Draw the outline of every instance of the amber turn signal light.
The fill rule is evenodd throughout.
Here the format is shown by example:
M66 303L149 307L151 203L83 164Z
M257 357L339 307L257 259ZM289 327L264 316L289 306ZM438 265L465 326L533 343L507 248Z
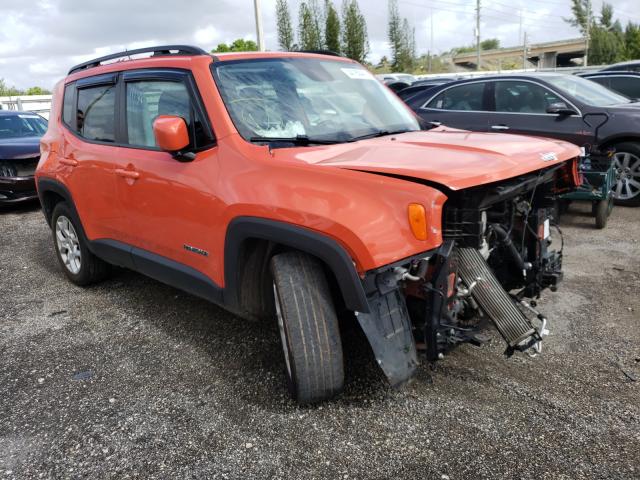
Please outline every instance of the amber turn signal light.
M427 240L427 224L425 207L423 205L415 203L411 203L408 207L408 217L410 226L413 234L419 240Z

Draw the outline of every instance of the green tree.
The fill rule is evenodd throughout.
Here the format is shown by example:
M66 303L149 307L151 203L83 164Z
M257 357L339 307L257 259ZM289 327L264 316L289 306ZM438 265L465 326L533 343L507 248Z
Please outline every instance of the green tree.
M571 9L573 16L572 18L564 18L565 21L571 25L579 29L582 34L585 35L587 28L588 20L591 19L593 24L593 13L591 9L591 0L571 0Z
M38 86L34 86L29 88L23 93L26 95L47 95L52 93L48 90Z
M607 29L611 29L613 26L613 9L612 5L605 2L601 7L600 24L603 28Z
M614 19L614 11L612 5L605 2L601 8L599 19L595 18L591 9L591 0L571 0L573 17L564 20L580 30L583 35L589 34L589 44L588 55L590 64L604 64L613 63L625 59L629 49L627 42L628 37L623 30L619 21Z
M388 23L388 36L391 53L391 71L402 71L402 67L399 63L403 47L402 28L401 24L402 22L399 13L397 0L390 0L388 7L389 16Z
M397 0L389 0L388 36L392 54L391 67L392 72L409 72L414 69L415 61L415 31L410 25L408 19L401 19L398 8Z
M480 43L481 50L490 50L499 49L500 47L500 43L499 39L495 38L489 38L491 39L486 39L480 42Z
M221 43L211 52L214 53L237 52L254 51L258 51L258 46L255 41L251 40L247 40L240 38L235 40L229 45L225 43Z
M625 47L622 38L613 31L608 30L600 25L595 25L590 30L589 63L593 65L598 65L615 63L624 59Z
M299 23L298 38L301 50L321 50L324 48L320 26L320 13L316 0L309 0L309 2L301 2L299 9Z
M340 40L340 20L337 12L333 4L330 0L325 0L325 45L328 50L338 53L341 51Z
M294 33L292 25L291 18L287 2L287 0L276 0L276 14L278 43L281 49L285 51L290 51L294 49Z
M360 10L357 0L344 0L342 8L342 44L341 49L343 54L352 59L361 63L364 63L369 51L369 46L366 23L365 19Z
M0 78L0 96L16 96L22 94L22 92L15 87L13 86L9 87L3 78Z
M625 59L640 59L640 24L636 24L629 21L624 31L625 47Z

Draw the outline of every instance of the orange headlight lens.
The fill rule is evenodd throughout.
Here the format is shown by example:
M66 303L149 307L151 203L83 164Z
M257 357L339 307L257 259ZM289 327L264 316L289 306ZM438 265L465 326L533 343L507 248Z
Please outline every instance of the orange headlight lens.
M424 206L420 204L415 203L411 203L408 207L408 218L411 229L415 237L419 240L427 240L427 226L426 211Z

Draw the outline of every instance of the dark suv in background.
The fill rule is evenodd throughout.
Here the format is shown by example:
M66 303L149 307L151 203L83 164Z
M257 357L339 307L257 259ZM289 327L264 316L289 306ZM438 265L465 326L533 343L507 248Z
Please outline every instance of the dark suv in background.
M580 74L581 78L586 78L599 84L609 89L635 100L640 99L640 72L614 71L600 71L602 72L586 73Z
M40 155L40 139L45 133L47 129L47 122L44 118L37 114L29 112L0 110L0 204L15 204L37 199L34 174Z
M433 125L444 125L474 131L513 133L555 138L571 142L590 151L616 148L615 159L617 182L613 192L618 204L632 206L640 206L640 104L615 93L596 83L576 76L550 73L490 76L451 82L412 96L404 101L423 119Z

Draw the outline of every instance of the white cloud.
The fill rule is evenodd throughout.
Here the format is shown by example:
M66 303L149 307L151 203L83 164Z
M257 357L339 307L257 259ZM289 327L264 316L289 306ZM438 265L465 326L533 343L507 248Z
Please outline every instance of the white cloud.
M81 0L2 0L2 15L0 21L0 77L22 89L37 84L49 89L73 64L112 52L155 44L195 43L208 51L221 42L230 42L239 37L255 39L253 0L192 0L181 2L171 0L111 0L104 2ZM482 38L498 37L504 47L519 45L519 9L523 10L523 26L532 41L545 41L579 36L578 31L562 21L562 16L570 16L568 0L565 5L546 2L541 4L527 0L482 0ZM399 0L400 13L415 26L418 53L424 53L431 48L430 18L433 14L433 51L442 52L458 46L474 43L474 2L470 0L443 0L425 3L420 0ZM387 39L387 0L358 0L367 22L371 52L368 60L376 63L381 56L390 54ZM277 50L275 19L275 0L262 0L262 15L267 49ZM628 20L640 22L637 0L612 0L616 15L625 25ZM298 0L289 0L293 25L297 26ZM336 6L341 9L341 0L333 0ZM594 10L599 10L600 4L594 1Z

